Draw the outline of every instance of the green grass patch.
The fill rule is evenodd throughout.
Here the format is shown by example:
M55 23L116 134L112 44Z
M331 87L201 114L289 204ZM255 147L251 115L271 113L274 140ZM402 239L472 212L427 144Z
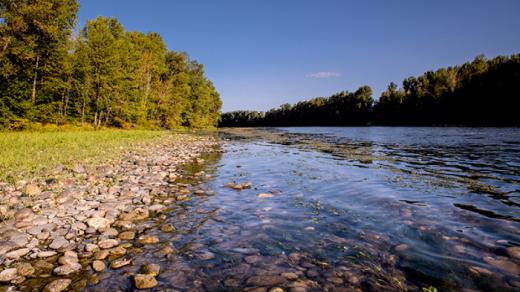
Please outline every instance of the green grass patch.
M54 170L61 166L71 167L79 163L89 166L98 163L109 162L120 158L123 152L141 143L149 142L170 136L172 132L164 131L136 130L116 130L88 131L32 132L0 132L0 182L12 182L22 179L30 180L33 176Z

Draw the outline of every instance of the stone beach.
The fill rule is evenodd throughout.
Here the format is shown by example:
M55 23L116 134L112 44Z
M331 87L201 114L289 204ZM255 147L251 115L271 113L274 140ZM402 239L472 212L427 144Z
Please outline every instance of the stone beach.
M177 184L176 180L183 175L178 172L182 165L194 162L202 163L200 156L204 153L216 151L216 140L208 136L182 134L145 148L128 151L119 165L103 165L89 169L79 164L71 169L61 168L51 173L11 184L0 183L0 193L2 200L0 207L0 286L11 291L41 289L48 291L63 291L76 281L76 290L87 284L80 280L82 272L90 270L101 272L107 268L118 269L132 264L131 258L123 257L136 246L160 243L157 237L144 234L150 227L146 219L159 216L178 201L186 200L192 186L188 184ZM155 280L148 279L158 275L158 267L148 266L149 271L142 280L136 281L141 286L149 287Z

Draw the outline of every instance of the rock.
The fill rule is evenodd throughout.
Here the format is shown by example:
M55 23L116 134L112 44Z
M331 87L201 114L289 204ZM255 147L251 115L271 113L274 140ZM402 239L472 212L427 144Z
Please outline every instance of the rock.
M270 289L269 288L268 292L284 292L284 290L282 288L278 287L274 287Z
M78 263L78 259L77 257L69 256L63 255L65 256L61 256L58 260L58 263L62 265L72 265Z
M11 259L19 259L19 258L24 256L29 253L30 249L28 248L23 248L15 250L9 252L5 254L5 257Z
M410 247L406 244L399 244L401 245L397 245L394 249L396 251L401 252L406 250Z
M114 239L106 239L99 242L98 241L98 246L103 249L108 249L113 247L119 244L119 241Z
M142 274L138 274L134 276L134 283L137 289L148 289L153 288L158 285L157 281L154 276Z
M41 258L45 258L53 256L57 254L57 252L55 251L42 251L37 254L37 257Z
M201 260L210 260L214 258L215 258L215 254L209 251L204 251L204 250L196 253L196 257Z
M127 252L125 248L121 246L119 246L114 248L113 248L109 250L110 255L116 257L120 257L126 254L126 252Z
M288 272L280 274L288 280L293 281L298 279L298 275L295 273L291 272Z
M110 268L111 267L113 269L118 269L131 264L133 262L129 259L123 258L121 259L117 259L111 262Z
M149 213L148 209L138 208L128 213L124 213L119 216L119 219L123 221L132 221L141 220L145 219L149 217Z
M260 276L256 276L250 277L247 281L247 285L256 286L277 286L285 284L287 280L283 277L278 275L258 275Z
M69 241L67 240L63 237L57 237L59 238L55 238L49 246L49 248L54 249L56 250L66 246L69 244Z
M311 278L314 278L320 276L320 274L317 270L313 269L309 269L306 273L307 276Z
M131 231L124 231L118 235L118 238L122 240L131 240L135 239L135 232Z
M110 226L110 220L105 218L98 217L94 217L87 220L87 222L88 226L97 230L109 228Z
M161 226L161 231L168 233L170 232L174 232L176 230L174 226L173 225L168 223L169 224L165 224Z
M9 282L13 280L18 276L17 269L15 268L8 268L10 269L6 269L1 272L0 273L0 282Z
M18 275L25 277L31 276L34 274L35 270L33 266L29 263L19 263L16 267Z
M175 252L175 249L173 247L167 246L162 248L155 254L160 257L164 257L169 255Z
M63 276L69 275L80 271L82 268L81 264L77 263L70 263L72 264L63 265L56 267L53 271L56 275Z
M261 193L256 195L258 196L256 197L261 198L270 198L275 196L273 194L265 193Z
M31 221L35 218L35 214L34 213L31 209L27 208L24 208L19 210L15 213L14 217L17 222L24 222Z
M94 258L97 260L102 260L106 259L109 255L109 251L107 250L103 250L99 251L94 254Z
M250 255L252 256L248 256L243 259L249 264L253 264L258 262L262 260L262 257L260 256L254 255Z
M51 282L44 287L43 292L60 292L66 290L72 282L72 280L68 279L59 279Z
M506 250L509 256L516 259L520 260L520 247L518 246L514 246L516 247L508 247Z
M156 244L160 242L159 238L155 236L147 235L142 235L137 239L138 243L143 244Z
M30 184L26 185L23 192L27 195L33 197L31 196L36 196L40 194L41 192L40 188L37 185L33 184Z
M88 243L85 246L85 251L88 252L93 252L99 250L99 248L96 244Z
M484 258L484 261L493 266L497 268L508 272L514 275L516 275L520 274L520 267L516 264L508 260L502 259L496 259L488 256Z
M492 275L493 273L487 269L481 267L475 266L471 266L470 268L469 266L469 271L476 275L480 276L481 275Z
M229 278L225 280L224 281L224 285L228 287L239 287L240 285L240 279L233 278Z
M161 269L160 265L151 263L149 264L147 264L142 267L142 273L148 275L154 276L155 277L159 275Z
M92 269L93 267L94 271L99 272L103 271L106 267L105 263L103 261L99 260L94 260L92 264Z

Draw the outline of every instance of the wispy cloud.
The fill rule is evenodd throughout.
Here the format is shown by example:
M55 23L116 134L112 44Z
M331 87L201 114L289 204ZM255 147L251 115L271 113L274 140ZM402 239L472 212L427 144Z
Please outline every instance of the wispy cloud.
M323 72L318 72L306 74L305 76L308 78L327 78L338 77L342 75L338 72L326 71L321 71Z

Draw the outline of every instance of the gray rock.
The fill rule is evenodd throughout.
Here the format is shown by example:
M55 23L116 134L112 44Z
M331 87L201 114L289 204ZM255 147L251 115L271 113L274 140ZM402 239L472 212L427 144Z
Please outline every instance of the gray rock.
M49 248L54 249L56 250L66 246L69 244L69 241L62 237L57 237L59 238L55 238L49 246Z

